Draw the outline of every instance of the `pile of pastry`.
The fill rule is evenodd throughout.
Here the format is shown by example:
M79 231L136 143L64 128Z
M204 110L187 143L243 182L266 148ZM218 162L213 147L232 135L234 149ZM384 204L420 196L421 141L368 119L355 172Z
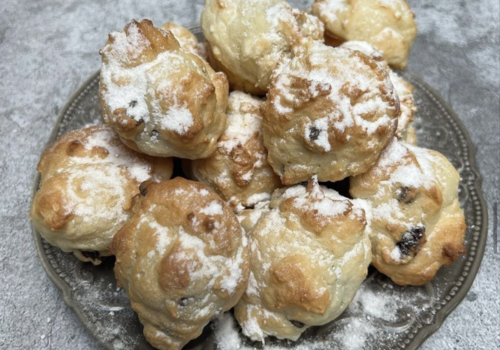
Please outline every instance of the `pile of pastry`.
M169 22L158 29L148 20L129 22L123 31L111 33L103 50L99 93L104 125L76 130L61 137L44 153L40 161L41 186L33 201L30 220L48 242L97 265L104 256L115 255L115 274L143 325L146 339L158 349L179 349L198 336L212 318L234 307L234 314L245 336L259 342L270 336L295 340L309 327L326 324L339 316L353 299L371 264L399 285L421 285L433 279L440 266L449 264L464 251L465 221L457 199L459 174L441 153L418 147L412 125L415 109L411 86L389 68L404 68L416 31L413 14L405 0L316 0L310 14L294 9L284 0L206 0L201 23L206 42L201 43L186 29ZM333 190L331 184L349 178L349 198ZM175 158L180 159L185 177L171 179Z

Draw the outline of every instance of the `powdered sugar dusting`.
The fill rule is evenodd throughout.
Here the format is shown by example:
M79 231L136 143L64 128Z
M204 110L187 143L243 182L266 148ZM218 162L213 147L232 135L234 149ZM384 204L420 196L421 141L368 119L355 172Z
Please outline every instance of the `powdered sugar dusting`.
M208 206L201 209L200 212L201 213L208 215L222 215L223 213L222 205L217 201L213 200Z
M149 122L151 118L163 129L182 134L186 133L194 123L194 118L186 103L180 103L175 95L176 86L171 86L168 76L179 70L186 60L179 51L165 51L158 54L153 60L134 66L129 66L123 63L124 58L120 55L122 48L114 42L106 46L104 50L111 52L107 61L103 61L101 72L102 90L103 100L111 111L123 109L127 117L134 119L137 123ZM170 101L165 94L173 95L169 105L165 107L160 101ZM104 118L116 118L114 114L110 115L104 114ZM124 33L120 32L112 34L122 37ZM137 41L132 40L130 46Z
M147 180L151 177L151 167L147 162L141 159L130 150L120 143L116 134L109 128L103 128L94 132L88 137L83 142L85 148L88 150L98 147L105 149L108 153L105 158L95 157L87 157L83 158L75 157L71 157L71 162L77 164L97 164L110 163L125 170L138 182L143 182Z
M125 200L124 186L126 181L119 168L113 167L85 166L70 170L67 182L68 209L77 215L82 217L84 221L90 222L98 218L105 218L112 221L122 222L126 220L127 216L122 208L122 204ZM111 205L104 211L95 209L101 207L104 200Z
M371 76L365 73L373 69L357 56L353 56L351 50L343 48L331 48L316 42L309 42L305 52L296 52L297 56L281 68L275 76L274 83L274 88L280 91L280 99L273 99L273 106L280 113L290 113L288 105L297 105L299 96L290 92L292 79L300 79L308 82L311 98L326 94L334 108L324 117L319 118L308 124L306 128L305 138L315 143L326 152L332 150L327 137L333 127L340 133L344 133L348 128L358 126L368 135L375 133L382 126L391 124L392 120L388 113L394 109L388 102L383 100L380 82L375 75ZM350 69L345 69L334 74L325 65L326 57L329 65L344 64L349 61ZM388 78L383 82L385 91L394 94L393 88ZM307 59L310 65L306 70L299 61L304 54L308 54ZM349 96L355 92L360 94L354 104Z
M193 117L190 111L187 107L187 104L182 105L173 104L163 116L159 111L158 114L160 117L160 124L162 128L168 130L176 132L178 134L183 134L187 132L194 122Z
M181 226L178 231L177 240L181 247L180 251L174 254L172 258L180 258L184 261L187 257L186 252L189 251L196 257L197 262L188 265L189 273L191 282L206 278L208 278L207 288L211 289L215 283L220 277L221 290L233 295L237 286L242 282L243 276L242 266L244 265L244 250L247 245L247 240L245 235L242 236L242 241L234 257L227 257L220 255L213 255L207 256L205 252L206 244L203 240L196 236L189 234Z
M238 145L244 146L252 137L259 137L263 131L261 126L262 120L259 110L262 101L249 95L239 91L233 91L229 97L228 104L230 107L227 114L227 126L218 143L218 147L222 147L229 153Z
M319 7L318 8L322 16L324 16L328 23L333 23L337 21L339 13L343 12L343 11L347 10L347 5L346 7L347 0L328 0L326 1L319 2L315 5Z

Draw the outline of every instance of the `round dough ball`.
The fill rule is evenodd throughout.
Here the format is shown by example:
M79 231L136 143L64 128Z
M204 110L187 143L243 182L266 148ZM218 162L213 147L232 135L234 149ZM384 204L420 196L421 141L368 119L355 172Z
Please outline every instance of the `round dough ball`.
M168 22L163 24L161 28L163 30L170 31L174 36L179 43L182 49L195 54L205 59L207 58L205 49L203 44L200 44L198 40L194 34L188 29L180 25L176 24L172 22Z
M367 269L371 260L371 248L370 241L365 231L366 220L363 210L355 207L351 201L332 190L319 186L315 177L305 186L300 185L276 191L267 210L261 208L245 211L240 216L241 222L250 231L249 236L251 255L251 270L247 289L242 298L235 308L235 316L241 327L244 334L255 341L263 341L266 335L295 340L309 327L328 323L340 315L350 303L367 274Z
M372 243L373 265L381 272L387 275L396 283L402 285L422 285L432 280L440 267L449 264L465 251L463 244L466 226L463 213L458 202L458 185L460 176L451 163L441 153L398 142L395 138L382 154L374 167L364 174L351 178L350 193L354 197L365 201L367 216L369 220L370 236Z
M282 183L287 185L306 181L317 174L320 181L336 181L365 172L374 164L383 149L394 135L400 110L398 100L386 70L363 53L343 48L333 48L310 40L297 51L292 59L277 70L273 77L267 100L263 106L263 129L264 143L268 151L268 160L274 170L281 178Z
M401 113L398 119L398 126L396 132L396 137L404 142L416 145L416 138L415 131L412 125L417 110L413 95L413 86L390 69L381 52L377 51L369 43L361 41L347 41L340 46L343 47L359 51L369 56L374 60L378 62L387 69L392 83L400 102Z
M390 65L397 69L406 69L409 53L417 33L417 28L414 20L415 16L407 2L402 0L316 0L312 7L312 13L320 18L325 25L326 35L332 37L338 41L366 41L380 51Z
M215 73L209 65L197 55L180 48L179 44L171 32L155 28L149 20L133 21L126 26L124 31L111 33L105 47L101 50L102 60L99 94L104 122L112 127L120 136L126 145L140 152L155 156L174 156L183 158L194 159L207 157L215 151L217 140L225 127L226 119L225 112L228 94L228 85L226 77L221 73Z
M171 177L173 169L172 159L154 158L137 153L122 144L119 138L109 126L95 126L73 131L61 137L48 149L43 154L37 168L41 176L41 185L32 202L30 217L35 228L49 243L67 252L74 252L79 259L97 264L101 262L99 257L109 255L108 248L115 234L129 218L134 196L140 192L140 184L145 181L162 181Z
M207 42L209 61L216 70L223 71L227 75L232 88L259 95L265 94L268 89L271 74L282 57L289 55L292 45L304 37L308 37L322 41L324 29L322 23L315 17L290 7L286 0L235 0L231 1L211 0L206 0L201 19L202 29Z
M262 100L258 99L239 91L234 91L229 95L227 114L228 121L226 129L219 140L214 154L208 158L199 160L187 161L185 165L186 171L193 179L203 182L216 192L234 208L239 210L243 207L250 207L263 200L270 199L273 191L282 185L280 180L267 161L267 151L263 144L262 133L262 117L260 111Z
M144 196L140 197L134 208L134 215L116 235L111 249L116 256L115 273L117 280L124 288L143 326L146 339L157 349L179 350L187 343L201 334L203 329L213 317L233 307L239 300L247 285L249 270L249 250L246 237L232 209L203 184L179 178L157 184L153 183L147 186Z

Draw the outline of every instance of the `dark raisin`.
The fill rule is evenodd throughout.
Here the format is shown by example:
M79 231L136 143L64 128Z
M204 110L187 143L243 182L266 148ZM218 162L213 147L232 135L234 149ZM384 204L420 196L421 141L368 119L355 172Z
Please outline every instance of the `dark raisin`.
M157 136L158 138L158 134L159 134L157 130L155 129L153 129L151 133L152 137L156 138Z
M135 108L133 107L137 106L137 102L136 100L132 100L129 104L130 109L131 108Z
M181 298L179 301L179 306L183 307L187 306L189 302L193 299L195 298L189 297L184 297L186 298Z
M303 328L305 325L305 324L299 321L294 320L290 320L290 321L295 327L299 328Z
M410 253L419 247L419 240L424 237L425 231L425 226L417 226L412 228L404 234L400 241L396 244L400 250L403 255L410 255Z
M137 126L143 124L144 123L144 119L142 118L138 120L137 119L136 124Z
M147 188L145 184L143 183L141 183L139 187L139 192L140 190L141 195L145 196L147 193Z
M100 257L100 253L97 251L81 251L81 253L84 257L89 258L93 260L98 259Z
M320 132L321 131L314 126L312 126L309 130L309 136L310 140L314 141L318 139Z
M409 187L405 186L403 186L396 190L396 199L400 202L407 204L411 203L415 198L417 194L415 190Z

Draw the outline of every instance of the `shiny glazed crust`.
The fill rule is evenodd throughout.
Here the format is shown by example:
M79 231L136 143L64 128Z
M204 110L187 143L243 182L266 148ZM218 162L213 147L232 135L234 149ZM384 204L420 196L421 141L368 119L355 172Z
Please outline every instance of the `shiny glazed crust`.
M258 99L239 91L235 91L230 94L227 113L228 121L226 129L218 142L217 149L213 155L205 159L189 161L185 161L185 169L191 178L204 183L216 192L234 208L243 207L251 207L260 201L270 199L274 190L281 186L281 182L267 161L267 151L263 144L262 133L262 117L260 111L262 100Z
M369 43L382 53L384 57L391 66L397 69L402 69L406 68L409 54L418 30L414 21L415 16L406 0L392 0L388 1L374 0L316 0L312 7L312 13L320 18L325 25L326 34L339 42L346 41L365 41Z
M224 72L227 76L232 88L259 95L265 94L268 89L271 74L281 58L289 54L292 45L303 37L310 37L316 40L323 40L323 33L324 29L322 23L315 17L291 8L285 0L235 0L231 1L213 0L206 0L202 14L201 23L204 35L208 43L207 48L210 63L217 70Z
M308 183L307 188L300 185L286 189L279 189L275 193L269 207L243 211L239 217L243 225L249 231L251 252L251 269L248 287L242 298L235 308L235 315L245 335L256 341L262 341L266 335L295 340L310 326L325 324L338 317L351 301L360 285L366 277L367 269L371 259L369 238L364 231L366 224L364 210L354 207L350 201L333 191L319 186L315 178Z
M118 281L124 288L144 328L144 336L155 347L162 350L178 350L192 339L198 337L211 318L233 307L240 298L247 285L249 269L249 253L246 237L230 207L203 184L179 178L157 184L153 183L148 185L137 199L133 216L114 238L111 250L116 255L115 274Z
M102 62L99 93L104 122L112 127L120 136L126 145L140 152L155 156L173 156L190 159L205 158L214 152L217 140L224 129L226 121L225 112L228 94L228 83L224 74L216 72L199 56L181 48L171 31L155 28L149 20L130 22L122 32L111 33L105 47L101 50Z
M400 112L398 100L386 70L362 52L341 48L334 48L309 40L295 52L294 58L275 71L267 100L262 107L264 144L268 150L268 160L274 170L280 177L283 184L293 184L305 181L317 174L319 181L336 181L365 172L374 164L382 150L392 138L396 130L398 117Z
M37 168L41 176L41 186L34 198L31 209L30 217L37 231L50 243L67 252L74 252L79 259L99 264L99 256L109 255L108 248L114 235L129 217L134 195L138 194L141 182L150 180L157 181L169 179L173 170L172 158L161 159L143 155L135 152L122 144L117 134L109 126L94 126L73 131L60 137L52 146L43 153ZM80 253L81 250L92 254Z
M417 147L394 140L383 153L375 166L365 174L351 178L350 192L353 197L366 200L372 208L369 218L371 231L370 236L372 243L373 265L381 272L387 275L396 283L402 285L422 285L432 280L441 266L450 264L461 254L465 252L463 243L466 226L464 216L458 202L458 190L459 174L448 160L438 152Z

